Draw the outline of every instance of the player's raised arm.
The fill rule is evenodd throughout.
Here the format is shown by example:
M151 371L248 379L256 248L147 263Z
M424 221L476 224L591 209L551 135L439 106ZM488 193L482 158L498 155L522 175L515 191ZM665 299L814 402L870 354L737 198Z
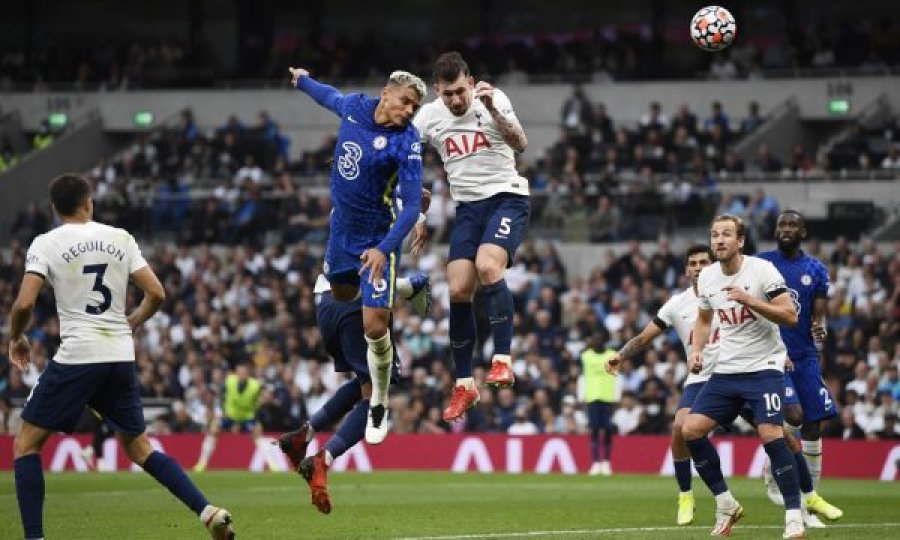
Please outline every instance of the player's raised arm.
M322 106L330 110L339 116L342 116L342 105L344 96L335 88L317 81L310 77L308 71L302 68L296 68L290 67L289 71L292 77L292 86L306 93Z
M475 97L481 100L497 125L503 139L509 146L518 152L524 152L528 144L527 137L513 110L509 99L487 82L479 81L475 88Z

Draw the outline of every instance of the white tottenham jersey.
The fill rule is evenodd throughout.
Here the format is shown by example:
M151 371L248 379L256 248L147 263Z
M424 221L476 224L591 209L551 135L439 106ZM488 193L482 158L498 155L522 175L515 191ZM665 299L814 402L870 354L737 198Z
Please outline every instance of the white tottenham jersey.
M786 357L786 348L781 338L778 325L737 302L728 300L727 292L723 290L726 286L742 287L750 296L766 301L771 293L779 290L786 291L785 280L772 263L756 257L744 255L740 270L736 274L725 276L718 262L704 268L699 276L698 285L700 309L713 310L713 317L718 320L720 333L719 350L714 372L726 374L749 373L770 370L783 371Z
M26 271L41 275L49 282L54 291L60 324L61 345L53 360L62 364L79 364L126 361L133 361L135 357L132 333L124 312L128 282L131 274L147 265L134 238L125 230L94 222L81 224L65 224L35 238L27 253Z
M457 117L445 105L439 98L421 107L413 122L423 140L436 148L442 159L447 173L451 196L457 203L483 200L500 193L529 194L528 180L519 175L515 166L514 150L504 142L500 131L484 104L477 98L473 99L472 105L464 115ZM509 99L501 90L495 88L493 98L494 105L501 115L514 122L519 123Z
M667 326L674 328L684 348L687 358L690 358L694 324L697 318L699 305L699 299L694 291L693 286L678 294L671 297L658 311L657 318ZM703 350L703 366L700 373L689 373L683 386L704 382L711 376L718 355L719 341L719 331L717 319L713 318L709 339Z

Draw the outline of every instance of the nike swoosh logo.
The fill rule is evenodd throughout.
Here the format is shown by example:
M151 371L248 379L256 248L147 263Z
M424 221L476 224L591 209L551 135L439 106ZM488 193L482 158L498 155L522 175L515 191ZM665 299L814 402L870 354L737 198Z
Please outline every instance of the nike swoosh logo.
M383 295L383 293L379 293L377 294L373 294L372 297L373 299L377 299L382 297Z
M495 234L494 237L498 239L509 239L507 238L509 237L498 234Z
M776 412L772 413L767 413L767 417L772 417L778 414L779 413Z
M351 116L353 115L348 115L347 120L353 123L359 123Z

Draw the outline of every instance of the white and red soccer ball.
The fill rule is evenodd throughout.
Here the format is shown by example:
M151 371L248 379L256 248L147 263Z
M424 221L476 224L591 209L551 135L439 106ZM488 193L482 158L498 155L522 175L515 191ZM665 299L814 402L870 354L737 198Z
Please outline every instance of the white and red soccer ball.
M721 51L728 47L735 38L737 29L735 19L727 9L719 6L707 6L699 10L693 17L690 24L690 35L693 42L697 47L706 51Z

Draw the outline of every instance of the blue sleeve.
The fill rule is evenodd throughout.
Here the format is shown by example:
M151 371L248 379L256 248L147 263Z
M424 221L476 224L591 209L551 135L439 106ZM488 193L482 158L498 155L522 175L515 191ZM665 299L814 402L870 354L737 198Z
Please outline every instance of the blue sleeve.
M411 127L404 135L395 151L398 164L398 182L402 204L402 210L387 235L376 248L384 254L389 254L397 250L403 240L416 223L421 209L422 187L422 168L421 145L418 132Z
M298 79L296 87L304 92L314 99L317 103L333 112L341 118L343 115L343 109L344 95L334 88L328 85L320 83L308 76L303 76Z
M816 291L815 292L815 297L820 298L828 298L830 279L827 267L817 260L817 265L819 273L819 278Z

